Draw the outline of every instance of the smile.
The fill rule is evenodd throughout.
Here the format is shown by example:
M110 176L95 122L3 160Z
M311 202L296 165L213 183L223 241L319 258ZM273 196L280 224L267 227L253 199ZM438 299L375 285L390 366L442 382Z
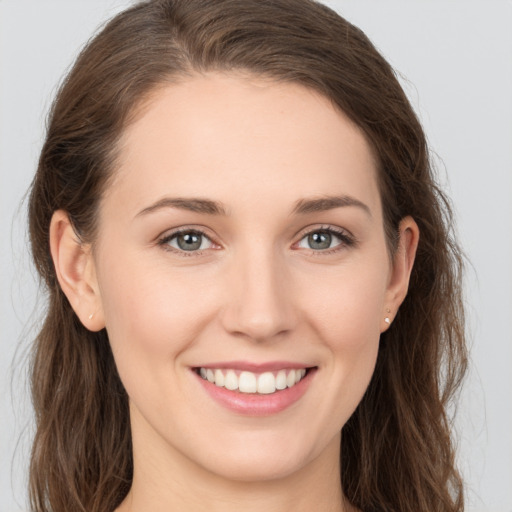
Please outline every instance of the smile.
M268 371L261 373L256 373L249 371L238 371L234 369L206 368L200 367L197 371L201 378L222 388L232 391L237 391L241 393L254 394L270 394L293 387L301 381L305 376L307 372L307 368L295 369L283 369L272 372Z
M245 361L230 361L232 362L215 363L190 368L201 389L219 405L226 409L239 415L250 416L266 416L279 413L287 409L297 402L306 394L318 372L318 367L282 361L277 361L258 364Z

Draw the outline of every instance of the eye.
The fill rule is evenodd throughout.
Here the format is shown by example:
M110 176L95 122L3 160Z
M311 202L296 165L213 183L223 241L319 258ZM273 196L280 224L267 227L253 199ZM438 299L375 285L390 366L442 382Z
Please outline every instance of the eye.
M297 245L297 247L317 251L325 251L330 249L334 249L340 246L351 246L354 242L352 238L347 234L341 231L336 230L332 228L322 228L309 232L301 239Z
M178 251L182 251L191 252L209 249L214 246L213 242L202 232L195 230L184 230L168 235L159 242L162 245L166 245Z

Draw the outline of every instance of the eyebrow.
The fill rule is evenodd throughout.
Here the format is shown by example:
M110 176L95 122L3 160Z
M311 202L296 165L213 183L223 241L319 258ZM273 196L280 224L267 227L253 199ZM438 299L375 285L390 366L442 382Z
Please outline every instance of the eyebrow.
M227 211L223 204L219 202L203 198L176 198L166 197L159 200L137 213L136 217L142 216L165 208L176 208L193 212L211 215L218 215L227 216ZM325 196L309 199L305 198L297 201L292 211L293 214L306 214L326 211L337 208L344 207L357 207L363 210L371 217L371 212L369 207L359 200L353 197L345 195Z
M351 196L343 195L338 195L334 196L323 196L318 198L304 199L297 201L293 210L293 213L304 214L327 211L333 209L341 207L356 207L361 209L371 217L371 210L366 204Z
M136 217L144 215L165 208L176 208L193 212L214 215L227 215L226 210L220 202L199 198L172 198L166 197L145 208L138 213L137 213Z

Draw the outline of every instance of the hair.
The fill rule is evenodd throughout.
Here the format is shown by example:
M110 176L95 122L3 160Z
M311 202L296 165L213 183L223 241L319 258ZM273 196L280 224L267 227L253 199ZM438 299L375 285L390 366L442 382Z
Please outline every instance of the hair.
M310 0L151 0L142 2L115 16L84 48L60 88L48 118L47 131L29 201L29 225L33 258L48 293L48 309L43 326L34 343L31 365L31 381L36 427L30 463L29 495L33 512L113 512L130 490L133 468L128 398L117 372L106 330L91 333L80 322L58 284L49 248L49 227L53 212L65 209L80 240L93 244L98 227L98 204L115 171L120 137L142 103L158 87L207 71L242 72L280 82L300 84L323 95L355 122L368 140L376 157L386 236L392 255L396 248L399 221L410 214L417 222L421 234L408 294L389 330L382 335L375 371L365 395L342 431L341 486L348 501L365 512L459 512L463 510L463 484L454 462L455 452L451 436L451 418L446 411L458 390L467 365L461 285L463 257L454 239L450 204L436 183L424 132L394 72L363 32L323 5Z

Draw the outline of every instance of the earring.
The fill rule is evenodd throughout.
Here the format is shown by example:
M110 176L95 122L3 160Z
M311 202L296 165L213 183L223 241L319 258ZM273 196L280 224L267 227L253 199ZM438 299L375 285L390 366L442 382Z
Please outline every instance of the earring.
M384 320L389 326L390 323L390 319L387 315ZM386 311L389 315L390 312L390 309L388 308L387 307Z
M92 319L94 315L94 313L91 313L88 317L89 320L93 320Z

